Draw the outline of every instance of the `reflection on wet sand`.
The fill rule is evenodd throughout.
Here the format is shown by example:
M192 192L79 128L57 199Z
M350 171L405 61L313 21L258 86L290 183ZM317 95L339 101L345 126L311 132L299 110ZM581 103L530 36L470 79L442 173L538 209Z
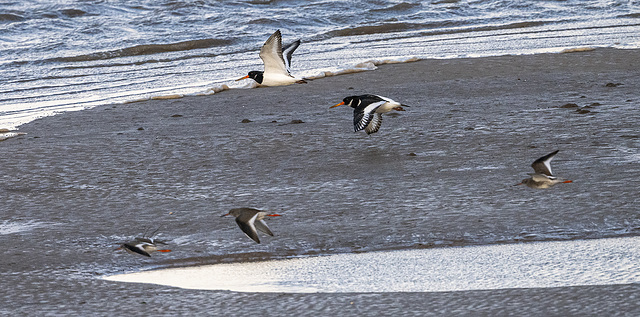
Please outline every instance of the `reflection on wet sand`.
M640 250L636 247L640 241L640 237L619 238L482 246L343 254L272 261L212 265L151 271L111 276L105 279L113 281L156 284L191 289L216 290L228 290L242 292L326 293L357 292L434 292L518 288L541 288L586 285L606 285L635 283L640 282Z

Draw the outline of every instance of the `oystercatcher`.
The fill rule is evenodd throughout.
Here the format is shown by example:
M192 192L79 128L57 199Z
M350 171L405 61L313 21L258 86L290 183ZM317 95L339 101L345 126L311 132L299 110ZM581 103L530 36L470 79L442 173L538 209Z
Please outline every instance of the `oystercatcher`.
M392 110L401 111L406 111L402 108L408 106L397 102L389 98L370 94L355 96L351 96L344 98L342 102L330 107L331 108L337 107L343 105L347 105L354 108L354 131L356 132L364 129L367 134L371 134L378 131L382 122L382 114Z
M296 83L307 83L303 79L292 76L290 70L292 54L300 44L300 39L283 48L282 45L282 38L280 30L278 30L271 35L261 48L259 55L264 64L264 71L250 71L247 76L237 79L237 81L249 78L253 79L259 84L263 86L273 86L288 85Z

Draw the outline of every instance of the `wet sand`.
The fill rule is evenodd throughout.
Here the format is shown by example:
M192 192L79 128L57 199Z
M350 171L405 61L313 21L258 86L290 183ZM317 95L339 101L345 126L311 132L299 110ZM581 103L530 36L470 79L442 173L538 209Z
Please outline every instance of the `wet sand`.
M300 315L336 314L347 315L593 315L636 316L640 310L637 298L639 284L422 293L272 294L189 290L150 285L111 282L100 279L103 275L166 267L370 251L632 236L640 234L640 219L637 206L640 192L639 71L637 50L598 49L594 51L559 54L426 61L383 66L374 71L326 78L295 86L227 91L213 95L108 106L36 120L19 128L25 135L3 141L1 194L3 198L0 238L3 242L0 279L4 289L0 313L38 315L52 314L133 315L217 314ZM412 106L406 112L385 116L379 133L370 136L352 131L352 110L346 107L327 109L347 95L378 93ZM256 245L242 234L232 219L217 217L235 207L256 207L285 215L268 221L276 236ZM555 174L575 181L545 191L511 186L527 176L533 159L560 148L553 165ZM160 226L159 237L169 241L173 252L145 258L112 251L118 244Z

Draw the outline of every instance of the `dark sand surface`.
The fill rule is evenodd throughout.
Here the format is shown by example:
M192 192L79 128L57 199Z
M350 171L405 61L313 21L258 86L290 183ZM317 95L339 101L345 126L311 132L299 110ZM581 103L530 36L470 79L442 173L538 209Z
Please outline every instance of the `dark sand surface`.
M2 245L0 260L1 314L12 315L282 315L483 315L638 316L640 284L434 293L269 294L187 290L150 285L109 282L99 279L103 275L170 266L378 250L640 235L640 92L640 50L599 49L587 52L426 61L382 66L379 70L315 80L306 85L227 91L215 95L107 106L45 118L19 127L29 134L1 142L3 173L0 180ZM385 115L379 134L353 133L351 108L327 109L347 95L376 93L412 106L397 116ZM265 237L259 246L244 236L231 218L218 217L235 206L267 209L285 215L268 221L276 237ZM533 159L560 148L552 169L558 175L575 181L543 191L513 185L528 175ZM118 243L160 227L159 238L170 241L173 252L146 258L113 251Z

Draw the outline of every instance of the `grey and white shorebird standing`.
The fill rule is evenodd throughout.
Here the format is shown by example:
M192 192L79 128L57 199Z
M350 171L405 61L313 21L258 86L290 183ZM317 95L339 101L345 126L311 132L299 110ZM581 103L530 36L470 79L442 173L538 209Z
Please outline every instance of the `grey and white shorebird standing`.
M528 173L532 177L522 180L522 182L515 185L520 185L524 184L531 188L541 189L545 189L553 186L559 183L571 183L572 181L557 177L552 174L551 166L550 164L555 155L560 151L558 150L555 151L537 159L531 165L536 173Z
M273 213L273 214L260 210L252 208L236 208L230 210L228 213L221 216L222 217L230 215L235 217L236 222L240 228L246 235L257 243L260 243L257 231L258 230L273 237L274 235L272 232L264 221L265 217L276 217L281 215Z
M283 48L282 43L282 38L280 30L276 30L267 40L262 47L259 55L263 62L264 66L264 71L250 71L247 76L237 79L237 81L249 78L253 79L259 84L263 86L275 86L288 85L296 83L307 83L304 79L295 77L290 73L291 61L293 52L297 49L301 42L297 40L291 44Z
M135 238L135 240L127 243L124 243L118 248L116 250L124 249L126 251L131 254L137 254L149 257L151 257L151 253L156 252L172 252L168 249L159 249L158 244L167 245L167 243L151 238L142 238Z
M367 134L371 134L378 131L382 122L382 114L392 110L401 111L406 111L402 108L408 106L397 102L389 98L370 94L365 94L365 95L345 97L342 102L339 103L330 107L331 108L337 107L343 105L347 105L354 108L354 117L353 121L354 125L354 131L356 132L364 129Z

